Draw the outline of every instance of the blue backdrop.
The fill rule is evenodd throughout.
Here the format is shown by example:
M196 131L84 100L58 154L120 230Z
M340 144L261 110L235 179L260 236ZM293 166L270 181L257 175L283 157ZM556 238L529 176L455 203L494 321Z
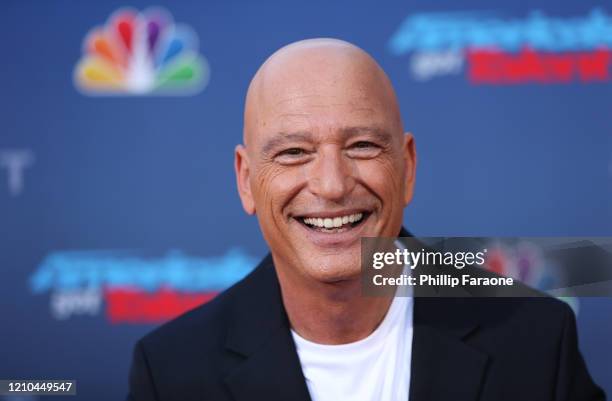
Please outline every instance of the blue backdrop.
M46 1L4 1L0 6L1 61L0 120L0 378L77 378L79 400L104 401L124 398L133 342L170 316L205 300L240 277L267 251L255 219L243 214L234 184L233 148L241 140L243 98L251 76L270 53L289 42L310 37L331 36L354 42L373 55L388 73L397 90L406 129L415 133L419 161L415 199L406 211L405 226L419 236L612 236L612 74L609 49L612 45L612 10L592 1L400 1L383 4L372 1L232 1L87 2L50 0ZM197 85L186 79L187 93L142 93L107 96L85 91L73 78L76 64L89 52L82 44L90 29L104 24L112 13L127 5L141 11L152 5L165 7L177 23L187 24L199 39L200 64L211 76ZM594 378L612 394L612 299L606 298L579 299L578 318L581 348Z

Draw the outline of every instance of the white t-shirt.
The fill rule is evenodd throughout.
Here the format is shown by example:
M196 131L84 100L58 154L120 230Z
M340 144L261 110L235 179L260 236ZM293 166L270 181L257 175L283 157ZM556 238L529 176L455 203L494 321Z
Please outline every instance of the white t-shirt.
M299 336L295 331L291 330L312 401L407 401L409 396L413 324L413 297L398 297L394 298L385 317L379 326L367 337L356 342L338 345L326 345L314 343Z

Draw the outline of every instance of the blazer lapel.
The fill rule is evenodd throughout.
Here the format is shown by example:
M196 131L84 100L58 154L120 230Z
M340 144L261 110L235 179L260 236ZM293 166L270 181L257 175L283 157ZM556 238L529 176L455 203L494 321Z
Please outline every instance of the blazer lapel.
M414 302L413 339L411 368L410 401L426 400L431 401L477 401L483 382L489 356L471 347L464 341L467 336L477 329L477 322L470 313L469 298L417 297Z
M416 288L414 301L412 358L411 365L410 401L477 401L483 383L488 359L487 355L471 347L464 341L468 335L478 329L478 320L472 312L471 303L473 296L461 287L454 288L431 286ZM411 233L402 227L399 237L413 237ZM425 273L421 269L416 275Z
M260 265L262 271L253 284L246 288L246 299L235 308L226 341L228 356L227 363L232 365L224 381L236 401L253 401L262 400L271 401L282 400L311 401L295 346L291 336L289 322L283 306L278 281L271 257L268 255Z
M310 401L309 395L298 357L296 353L290 333L286 329L279 328L259 350L251 355L234 371L225 379L234 398L238 401L266 400L275 401L285 401L289 400Z

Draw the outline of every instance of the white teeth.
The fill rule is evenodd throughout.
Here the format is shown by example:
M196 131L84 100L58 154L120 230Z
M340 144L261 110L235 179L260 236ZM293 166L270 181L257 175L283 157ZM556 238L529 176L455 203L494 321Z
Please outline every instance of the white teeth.
M332 218L318 218L314 217L310 218L304 218L303 220L306 224L321 228L325 228L329 229L334 228L338 228L344 225L360 221L363 217L363 213L358 213L354 214L336 217Z

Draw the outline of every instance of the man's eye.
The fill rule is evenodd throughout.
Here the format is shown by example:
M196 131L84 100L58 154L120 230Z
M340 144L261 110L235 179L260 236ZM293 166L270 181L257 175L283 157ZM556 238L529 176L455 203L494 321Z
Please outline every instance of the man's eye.
M303 149L299 148L291 148L282 151L277 155L280 156L284 156L282 155L291 156L299 156L304 154L305 152Z
M350 145L347 150L347 155L351 157L363 159L368 159L376 157L380 154L381 150L380 146L374 143L367 141L359 141Z
M366 141L359 141L352 145L353 148L362 149L366 149L376 147L376 145L370 142Z
M289 148L284 150L283 150L276 154L275 159L278 163L290 165L288 164L298 164L307 161L309 152L305 149L301 148Z

